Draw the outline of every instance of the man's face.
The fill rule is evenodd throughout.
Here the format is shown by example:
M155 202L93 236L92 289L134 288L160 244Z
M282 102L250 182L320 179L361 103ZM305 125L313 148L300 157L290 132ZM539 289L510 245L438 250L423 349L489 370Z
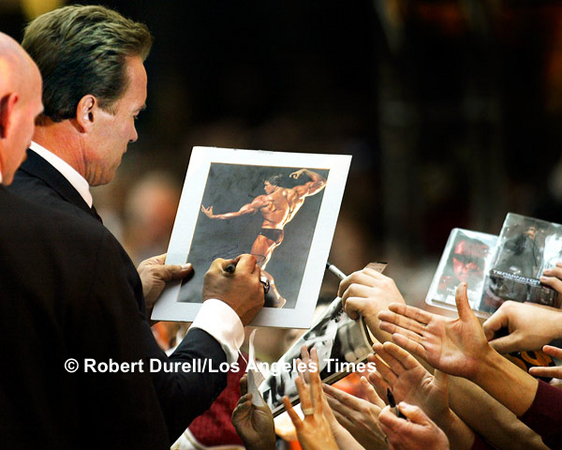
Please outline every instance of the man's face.
M40 73L35 64L29 64L29 70L24 74L19 74L25 79L21 81L21 87L19 91L18 99L14 107L10 144L6 155L2 171L3 184L8 185L13 181L14 174L25 158L26 154L26 150L30 145L35 126L35 119L43 111L42 98L42 82Z
M462 282L468 282L470 278L476 276L481 277L483 274L484 260L488 247L483 244L472 243L462 240L455 246L453 257L453 269L458 279Z
M136 141L138 137L135 125L135 121L139 113L145 106L147 91L147 76L141 57L130 57L127 61L127 72L129 79L128 87L123 95L114 106L115 114L112 114L97 107L95 112L96 118L92 132L85 154L86 162L86 178L91 186L101 185L109 183L114 177L123 155L127 150L128 144Z
M264 181L264 189L267 194L269 194L273 192L275 190L276 186L272 184L268 181Z

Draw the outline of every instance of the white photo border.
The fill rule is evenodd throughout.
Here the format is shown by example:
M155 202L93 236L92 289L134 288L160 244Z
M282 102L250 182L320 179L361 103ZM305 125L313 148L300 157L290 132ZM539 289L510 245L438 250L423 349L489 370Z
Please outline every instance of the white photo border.
M167 253L166 264L184 264L188 258L211 165L215 163L270 167L299 167L311 169L328 169L329 173L320 208L301 285L295 307L291 309L275 308L263 308L249 325L294 328L306 328L310 326L317 301L335 229L351 161L351 155L314 154L232 149L209 147L194 147L191 156ZM199 311L201 303L178 302L181 286L181 282L173 282L167 287L154 307L151 318L154 320L192 322Z

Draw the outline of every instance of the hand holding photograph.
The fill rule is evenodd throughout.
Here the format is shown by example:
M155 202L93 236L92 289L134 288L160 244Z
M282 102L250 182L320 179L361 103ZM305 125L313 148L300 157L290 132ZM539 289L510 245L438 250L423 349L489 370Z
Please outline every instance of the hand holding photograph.
M253 321L252 325L306 328L310 325L332 239L352 156L292 153L195 147L192 153L168 251L166 262L172 264L192 263L195 269L193 278L170 286L155 306L151 319L174 321L193 321L202 301L201 292L204 273L215 258L231 259L245 252L254 255L260 268L265 294L265 307Z

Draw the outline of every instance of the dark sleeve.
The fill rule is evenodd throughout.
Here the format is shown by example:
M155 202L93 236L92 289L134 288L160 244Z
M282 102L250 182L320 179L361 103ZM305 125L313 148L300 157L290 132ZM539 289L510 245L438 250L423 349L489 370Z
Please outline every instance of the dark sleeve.
M193 420L207 410L227 385L227 372L220 370L220 366L226 364L226 355L218 342L206 332L197 328L189 331L175 352L169 358L159 347L147 323L143 321L143 337L149 348L148 359L155 370L160 364L161 370L152 371L151 374L161 408L164 414L171 443L175 441L185 430Z
M70 337L69 354L79 361L80 368L72 382L76 382L77 390L81 428L78 432L84 442L84 448L111 448L160 449L169 448L170 444L166 427L146 363L141 367L146 354L145 346L138 344L143 341L143 330L135 300L119 269L120 255L110 243L109 233L104 233L95 250L91 270L87 275L88 284L83 283L81 296L70 300L66 306L65 331ZM86 358L109 365L104 373L87 371L85 365ZM118 370L111 370L110 363L121 365ZM136 365L123 370L123 363ZM81 247L82 251L89 248Z
M559 389L539 380L537 391L533 402L530 407L519 419L534 431L542 437L544 443L552 449L561 448L562 444L562 390Z

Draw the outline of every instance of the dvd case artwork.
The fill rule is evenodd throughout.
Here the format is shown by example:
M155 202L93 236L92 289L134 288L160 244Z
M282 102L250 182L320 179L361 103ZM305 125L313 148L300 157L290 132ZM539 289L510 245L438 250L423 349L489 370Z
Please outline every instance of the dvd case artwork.
M521 302L531 302L559 308L562 299L554 289L540 283L540 277L545 269L555 267L556 263L562 260L562 225L520 215L509 213L504 221L490 269L485 278L481 300L478 310L493 314L505 300L513 300Z
M477 312L481 300L485 274L491 263L498 237L490 234L455 228L451 232L426 298L426 303L440 308L456 310L455 295L457 286L462 282L466 282L468 286L467 294L472 309Z

